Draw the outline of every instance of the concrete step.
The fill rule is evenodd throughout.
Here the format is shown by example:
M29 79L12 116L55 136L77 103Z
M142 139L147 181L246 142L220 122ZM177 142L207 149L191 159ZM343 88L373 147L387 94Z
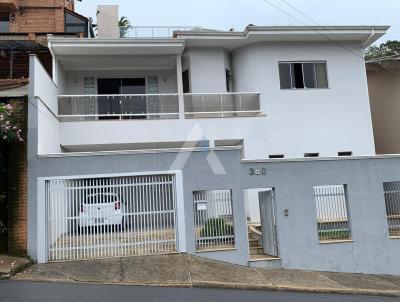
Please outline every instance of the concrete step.
M259 246L259 242L258 239L250 238L249 239L249 247L255 247Z
M263 254L263 247L261 246L256 246L254 247L249 247L250 255L256 255Z
M282 267L282 261L281 259L277 257L273 257L266 255L253 255L255 256L251 256L251 258L247 265L250 267L256 268L275 269L281 269Z

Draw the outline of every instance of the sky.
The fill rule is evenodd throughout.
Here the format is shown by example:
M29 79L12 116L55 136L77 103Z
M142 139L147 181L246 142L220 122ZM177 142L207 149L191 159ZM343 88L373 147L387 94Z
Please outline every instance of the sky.
M377 42L382 43L388 40L400 40L400 0L116 0L84 0L76 3L76 11L86 16L91 17L96 20L96 8L98 4L119 4L119 16L127 16L133 26L199 26L207 28L226 30L233 28L237 30L243 30L247 24L262 25L268 26L273 25L388 25L392 26L387 35Z

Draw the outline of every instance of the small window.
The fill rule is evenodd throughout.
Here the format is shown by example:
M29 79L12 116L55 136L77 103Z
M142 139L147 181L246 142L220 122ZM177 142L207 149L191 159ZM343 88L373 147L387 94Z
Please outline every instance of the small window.
M189 93L190 91L190 86L189 71L187 70L182 73L183 89L183 93Z
M351 239L351 234L348 210L347 189L347 185L325 185L323 186L317 186L313 187L314 193L314 200L316 208L318 237L320 242L335 240L347 240Z
M271 159L275 159L284 158L284 155L282 154L272 154L274 155L269 155L270 160Z
M343 152L338 152L338 156L352 156L352 151L341 151Z
M304 157L310 158L308 157L319 157L319 153L306 153L305 152Z
M281 89L303 89L324 88L328 88L327 72L326 63L324 62L306 62L290 63L280 62L279 67L280 83Z
M400 182L398 181L396 182L388 182L383 184L384 189L385 207L386 205L387 220L389 232L390 237L400 237Z
M88 22L86 19L72 13L73 12L65 11L65 32L70 33L82 33L86 38L88 35Z
M7 12L0 12L0 31L1 33L5 33L10 31L9 26L9 13Z
M226 69L226 86L227 92L231 92L232 90L232 78L230 70Z

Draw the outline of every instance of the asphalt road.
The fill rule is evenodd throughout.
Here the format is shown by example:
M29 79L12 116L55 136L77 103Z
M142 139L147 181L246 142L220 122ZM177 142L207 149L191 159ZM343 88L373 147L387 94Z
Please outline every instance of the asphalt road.
M170 288L141 287L118 285L73 284L51 283L41 283L18 281L0 281L0 301L3 302L71 302L117 302L121 301L126 302L132 301L136 302L140 302L144 301L149 302L198 302L202 301L207 302L237 302L241 301L262 302L334 302L338 301L343 302L386 302L399 301L399 298L392 298L361 296L328 295L297 293L234 290L212 289Z

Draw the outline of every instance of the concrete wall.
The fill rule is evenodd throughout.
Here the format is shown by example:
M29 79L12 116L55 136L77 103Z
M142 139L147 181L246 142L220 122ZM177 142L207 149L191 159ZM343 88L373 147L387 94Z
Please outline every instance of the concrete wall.
M212 259L243 265L247 265L249 257L248 248L244 189L255 188L275 188L278 231L278 242L283 267L290 269L382 274L400 274L400 264L397 260L400 247L400 240L389 238L383 190L383 182L400 180L400 157L382 158L377 157L345 159L298 160L241 162L241 150L214 150L227 174L215 175L207 160L210 156L210 149L191 153L180 152L113 154L102 153L82 156L43 157L45 158L30 157L29 162L30 171L29 192L29 253L36 259L44 247L44 230L39 228L46 224L44 206L43 183L38 182L38 177L49 177L158 171L170 171L178 155L188 159L182 168L187 252ZM195 249L193 214L193 190L232 189L235 236L235 250L197 253ZM316 213L313 196L313 185L347 184L350 222L353 241L347 242L324 244L319 243L317 232ZM249 168L267 168L267 174L262 176L249 176ZM283 215L286 208L289 212L288 216Z
M61 152L60 141L61 143L60 132L60 124L56 116L58 113L58 101L57 96L59 92L58 88L48 74L38 59L34 56L30 56L30 72L29 95L29 105L28 109L29 121L29 129L32 129L37 137L37 144L29 144L30 148L35 155L39 154L56 153Z
M185 57L188 57L190 61L190 84L192 93L217 93L226 92L225 70L229 65L229 60L226 58L230 55L222 48L189 48L185 53Z
M397 70L391 67L388 67L389 70L378 67L376 69L372 69L367 71L370 99L373 126L376 150L377 154L400 154L400 139L399 135L400 131L400 122L399 118L400 106L400 82Z
M97 10L97 30L98 38L119 38L120 34L118 24L119 19L118 12L118 5L98 5Z
M373 155L375 151L369 105L365 66L361 47L355 44L347 43L342 47L332 43L287 43L275 44L261 43L240 48L233 53L234 86L236 91L258 91L263 93L263 105L268 116L264 138L268 147L264 150L265 154L283 154L287 157L303 157L304 153L311 153L318 152L322 156L337 156L338 151L351 151L356 155ZM278 61L327 61L329 89L312 89L280 90Z

